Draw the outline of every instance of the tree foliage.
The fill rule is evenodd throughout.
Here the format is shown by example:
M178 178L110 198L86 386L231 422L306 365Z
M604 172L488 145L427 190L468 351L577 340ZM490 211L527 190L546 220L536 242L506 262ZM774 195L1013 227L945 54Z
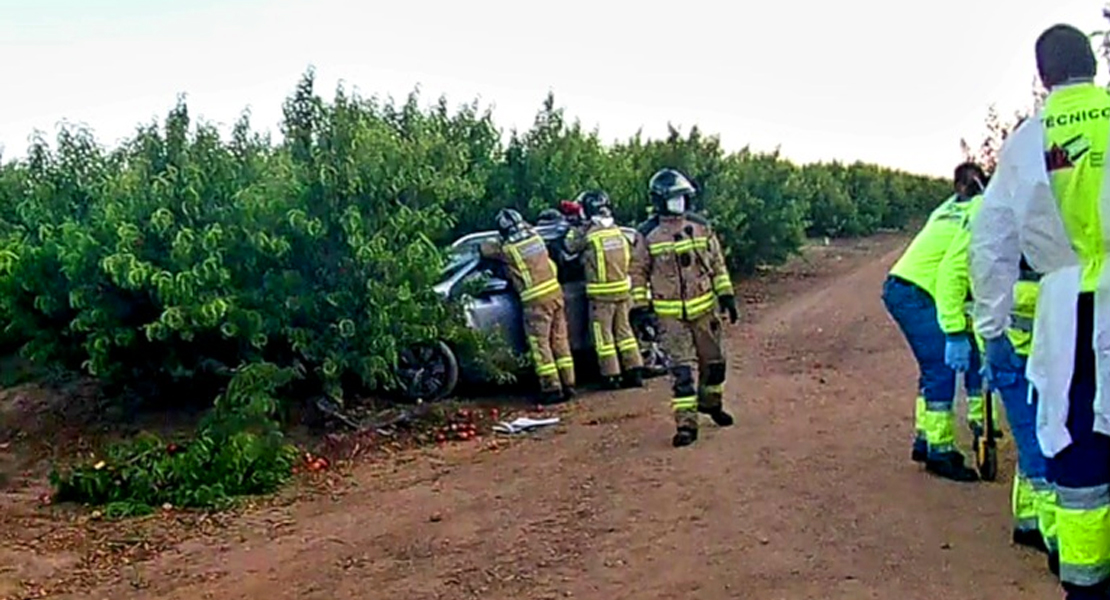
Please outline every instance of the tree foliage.
M166 397L173 389L213 397L242 367L263 363L292 371L304 390L340 398L355 391L389 388L399 350L410 344L444 338L481 355L492 342L467 329L459 306L445 302L431 290L445 261L445 245L460 234L489 227L493 212L501 206L516 206L530 217L589 186L609 190L621 220L632 223L646 216L646 181L658 167L674 166L689 174L700 187L699 207L715 221L736 273L785 259L802 245L805 235L864 235L882 227L899 227L946 195L946 182L863 164L796 165L775 153L727 152L715 136L672 128L667 138L647 140L640 135L610 146L568 118L549 95L528 132L514 132L504 144L490 113L474 103L452 110L444 99L423 108L416 90L402 102L355 96L340 87L329 101L316 92L313 74L308 71L285 102L280 142L254 132L246 113L225 140L213 126L195 120L181 100L160 123L145 123L119 148L105 149L83 128L62 128L53 145L36 138L25 158L0 166L0 310L4 339L37 361L63 365L146 397Z

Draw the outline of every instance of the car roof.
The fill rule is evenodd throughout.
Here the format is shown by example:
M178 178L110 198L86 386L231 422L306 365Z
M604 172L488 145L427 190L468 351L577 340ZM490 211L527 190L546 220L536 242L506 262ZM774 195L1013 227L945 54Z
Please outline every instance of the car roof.
M486 241L492 241L499 238L499 232L495 230L485 230L464 235L451 244L451 249L458 249L479 244ZM569 229L569 224L563 223L537 225L531 227L546 241L551 241L563 237ZM627 226L620 226L627 236L635 234L635 229Z

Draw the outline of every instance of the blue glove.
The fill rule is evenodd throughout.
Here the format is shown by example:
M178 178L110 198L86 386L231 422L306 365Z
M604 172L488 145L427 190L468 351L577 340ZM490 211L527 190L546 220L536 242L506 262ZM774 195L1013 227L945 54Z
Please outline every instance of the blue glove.
M970 362L971 344L967 334L946 335L945 356L945 364L950 368L957 372L967 372L970 368Z

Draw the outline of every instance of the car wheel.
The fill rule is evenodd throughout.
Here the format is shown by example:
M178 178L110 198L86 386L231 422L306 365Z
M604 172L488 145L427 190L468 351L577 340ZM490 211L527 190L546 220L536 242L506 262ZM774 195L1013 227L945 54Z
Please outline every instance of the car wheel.
M453 392L458 382L459 374L458 360L453 351L445 342L438 341L430 343L416 345L401 351L398 362L397 377L402 398L408 402L434 402L444 399Z

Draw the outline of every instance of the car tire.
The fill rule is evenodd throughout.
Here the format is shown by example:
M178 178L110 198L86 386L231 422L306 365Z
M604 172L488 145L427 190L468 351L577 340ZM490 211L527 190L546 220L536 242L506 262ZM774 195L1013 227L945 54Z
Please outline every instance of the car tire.
M453 350L443 340L429 343L415 345L402 352L398 359L398 369L397 376L401 400L407 403L428 402L437 402L446 398L454 391L459 379L460 370L458 360Z

